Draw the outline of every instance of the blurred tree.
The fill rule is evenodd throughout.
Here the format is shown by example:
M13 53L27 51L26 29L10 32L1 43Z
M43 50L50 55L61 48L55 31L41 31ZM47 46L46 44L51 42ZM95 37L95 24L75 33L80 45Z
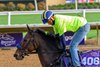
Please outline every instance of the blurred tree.
M46 7L46 3L44 2L38 2L38 9L40 10L44 10Z
M22 11L25 10L26 7L25 4L21 3L18 3L17 6L18 10Z
M12 11L13 10L15 9L15 4L12 2L8 2L7 5L7 9Z
M5 4L1 3L0 4L0 11L4 11L6 7Z
M31 10L35 9L34 5L32 3L28 3L27 5L27 9L30 10Z

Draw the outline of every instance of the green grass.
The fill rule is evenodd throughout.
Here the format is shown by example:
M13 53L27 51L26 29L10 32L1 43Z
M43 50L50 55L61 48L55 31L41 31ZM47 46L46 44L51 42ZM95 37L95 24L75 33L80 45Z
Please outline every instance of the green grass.
M100 12L96 13L86 13L86 18L88 22L100 22Z
M0 17L0 25L6 25L8 21L8 17L5 15L1 16Z
M37 24L42 23L41 19L41 15L39 14L32 14L30 15L13 15L11 16L11 20L12 24L16 24L14 23L21 24ZM16 21L15 22L15 20L16 20Z
M88 34L87 33L87 38L91 39L92 38L96 38L97 36L97 31L95 30L90 30ZM99 37L100 39L100 34ZM99 31L100 33L100 30Z
M86 13L86 18L88 22L100 22L100 12L97 12L93 13ZM78 16L83 16L82 13L75 13L77 14L73 13L69 13L71 14L65 14L63 15L67 15Z
M12 15L11 18L11 24L38 24L42 23L41 19L41 15L39 14L29 14L27 15ZM86 13L86 18L88 21L89 22L100 22L100 12L96 12L98 13ZM4 25L7 24L8 20L7 17L8 19L7 15L3 16L0 16L0 25ZM73 13L69 13L71 14L66 13L63 15L69 15L82 16L82 13L75 13L77 14Z
M11 18L11 24L41 24L42 23L41 19L41 15L39 14L29 14L27 15L12 15ZM98 13L86 13L86 18L89 23L92 22L100 22L100 12L96 12ZM3 15L5 16L0 16L0 25L7 25L8 19L7 15ZM90 38L95 38L96 36L96 30L92 30L88 33L87 37ZM82 16L82 13L73 13L67 14L69 13L64 13L64 15L68 15L77 16ZM62 13L61 12L61 14L62 14ZM99 35L99 37L100 37L100 36Z

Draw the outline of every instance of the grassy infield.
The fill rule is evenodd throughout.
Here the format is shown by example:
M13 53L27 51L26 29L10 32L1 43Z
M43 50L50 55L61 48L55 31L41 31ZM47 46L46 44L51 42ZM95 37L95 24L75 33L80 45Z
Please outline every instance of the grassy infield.
M40 14L36 14L32 15L33 14L29 15L12 15L11 18L11 24L41 24L42 23L41 19L41 15ZM96 13L88 13L86 14L86 18L90 24L91 21L92 22L100 22L100 12ZM7 18L9 17L5 16L0 16L0 25L6 25L8 21ZM88 34L88 36L87 34L88 38L95 38L96 36L96 31L95 30L91 30ZM79 15L79 13L77 14L65 14L68 15L73 15L82 16L81 12ZM100 35L99 36L100 38Z

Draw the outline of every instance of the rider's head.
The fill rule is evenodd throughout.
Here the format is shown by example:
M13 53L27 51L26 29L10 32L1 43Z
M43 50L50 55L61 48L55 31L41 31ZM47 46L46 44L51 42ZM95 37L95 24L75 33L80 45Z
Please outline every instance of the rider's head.
M49 21L53 19L51 17L55 14L53 12L48 10L49 11L45 11L43 12L41 17L44 24L49 22Z

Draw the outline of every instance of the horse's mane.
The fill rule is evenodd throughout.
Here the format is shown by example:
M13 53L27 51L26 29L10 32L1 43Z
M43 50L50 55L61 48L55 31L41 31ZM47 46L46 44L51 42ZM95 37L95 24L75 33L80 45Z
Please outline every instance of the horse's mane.
M49 39L51 39L55 40L57 39L53 36L47 35L44 30L38 28L38 29L35 30L37 33ZM49 32L47 33L49 33L53 35L55 35L53 33Z
M40 34L42 35L46 35L44 30L37 28L35 31Z
M50 44L51 44L57 48L58 49L61 47L57 45L59 45L59 40L56 39L55 36L47 35L44 30L40 29L36 29L35 31L40 35L41 35L44 40ZM47 32L53 35L56 35L50 32Z

